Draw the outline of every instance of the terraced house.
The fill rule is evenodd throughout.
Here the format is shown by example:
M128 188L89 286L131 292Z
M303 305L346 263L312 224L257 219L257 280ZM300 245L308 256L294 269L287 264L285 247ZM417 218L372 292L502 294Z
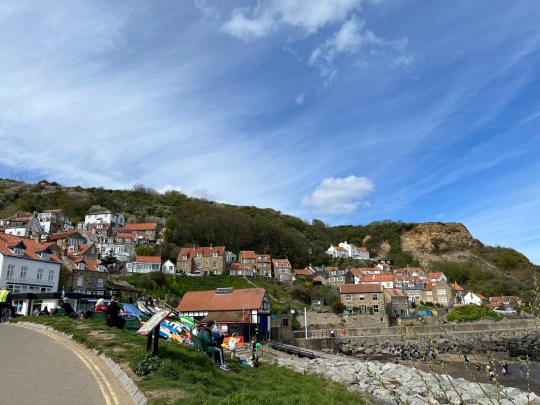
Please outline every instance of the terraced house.
M190 273L198 273L206 275L214 274L215 275L223 273L225 269L225 256L226 252L224 246L208 247L202 247L182 248L178 257L177 264L177 273L189 274Z
M380 284L346 284L341 286L340 291L340 296L342 304L350 311L356 312L361 315L370 315L385 316L385 300L383 288Z

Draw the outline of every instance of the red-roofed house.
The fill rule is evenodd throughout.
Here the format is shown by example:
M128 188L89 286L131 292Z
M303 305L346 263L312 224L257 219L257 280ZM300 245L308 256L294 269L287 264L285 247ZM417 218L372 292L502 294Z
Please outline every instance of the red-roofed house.
M254 267L249 266L245 266L240 263L232 263L229 267L229 274L232 276L250 277L254 277L255 273L255 271Z
M268 254L257 254L256 267L257 265L257 273L261 276L271 277L272 275L272 267L271 256Z
M450 283L450 286L452 290L453 300L454 304L461 304L463 301L464 292L463 288L456 283Z
M206 275L213 274L215 275L220 274L225 270L225 247L223 246L209 247L190 247L182 248L177 259L177 273L185 274L199 272Z
M378 284L386 288L394 288L394 274L388 274L382 273L384 274L374 274L364 275L361 280L360 284Z
M240 251L239 254L238 259L238 263L243 266L243 267L247 272L249 269L250 273L252 273L256 270L257 262L257 256L255 252L253 251Z
M490 297L489 302L486 306L497 309L517 309L522 303L521 298L517 296L501 296L499 297Z
M122 230L126 233L130 232L136 235L136 241L137 245L148 245L156 242L157 241L161 226L157 223L132 223L130 224L125 224Z
M427 274L427 282L430 283L436 283L440 281L448 282L447 281L447 279L443 272L433 272Z
M148 273L152 272L161 271L161 256L136 256L135 261L126 264L127 273Z
M73 292L87 294L104 295L107 288L107 283L109 275L105 265L96 259L69 256L61 258L64 264L61 273L60 285L67 292Z
M61 261L54 253L52 249L46 244L39 243L31 239L4 234L0 234L0 285L6 285L14 294L23 293L57 292L60 273Z
M453 296L451 287L445 282L441 280L435 283L427 283L422 292L422 300L429 303L440 304L444 306L448 306L452 301Z
M326 254L331 257L336 258L348 258L349 254L348 250L344 248L339 246L332 245L326 250Z
M261 339L270 339L270 324L271 306L269 296L263 288L245 289L219 288L214 291L190 291L185 293L177 308L181 314L192 317L198 320L213 320L220 325L226 325L228 334L235 332L244 337L245 342L252 336L256 335Z
M274 274L274 278L275 278L281 281L292 281L292 267L288 259L272 259Z
M469 292L463 297L463 303L466 304L472 304L482 306L484 306L489 303L489 299L479 293Z
M391 317L397 317L404 318L410 316L410 305L408 297L402 290L398 289L389 288L384 290L386 306L386 313Z
M340 287L340 293L341 301L346 307L348 311L357 312L362 315L368 315L385 316L385 299L382 286L377 284L345 284Z

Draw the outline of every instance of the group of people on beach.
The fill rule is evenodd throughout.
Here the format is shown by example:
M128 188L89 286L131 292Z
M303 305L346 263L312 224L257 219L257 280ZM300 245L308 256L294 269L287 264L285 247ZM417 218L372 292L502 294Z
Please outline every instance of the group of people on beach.
M409 345L407 346L388 346L388 353L392 355L400 357L403 361L408 360L423 360L426 362L429 360L437 360L439 352L438 349L433 349L429 346L422 350L421 348L416 345Z

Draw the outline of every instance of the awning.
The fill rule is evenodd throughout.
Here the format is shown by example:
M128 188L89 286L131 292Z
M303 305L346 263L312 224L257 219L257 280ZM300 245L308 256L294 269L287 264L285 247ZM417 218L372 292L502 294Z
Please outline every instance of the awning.
M205 322L209 320L213 320L218 323L249 323L250 315L250 311L214 311L209 313L203 318L202 322Z

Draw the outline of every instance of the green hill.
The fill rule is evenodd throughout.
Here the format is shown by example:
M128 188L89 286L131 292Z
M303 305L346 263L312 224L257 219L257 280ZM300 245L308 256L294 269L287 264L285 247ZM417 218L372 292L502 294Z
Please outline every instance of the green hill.
M164 259L176 260L180 247L194 246L222 245L236 253L240 250L252 250L279 258L287 257L295 268L302 268L310 264L314 266L372 266L370 262L361 263L344 259L332 260L324 252L330 245L345 241L368 249L372 258L391 258L396 267L421 266L429 270L444 269L450 281L458 281L466 289L470 288L487 295L501 295L519 293L531 288L533 273L539 268L530 263L526 257L512 249L486 246L472 237L463 225L438 223L416 224L385 220L363 225L329 226L316 219L310 222L267 208L228 205L189 197L177 191L169 191L161 194L140 184L129 190L36 185L12 180L0 179L0 218L7 218L19 212L38 212L48 209L61 209L75 223L82 221L88 212L105 209L126 214L127 222L145 222L158 221L166 227L165 240L157 253Z

